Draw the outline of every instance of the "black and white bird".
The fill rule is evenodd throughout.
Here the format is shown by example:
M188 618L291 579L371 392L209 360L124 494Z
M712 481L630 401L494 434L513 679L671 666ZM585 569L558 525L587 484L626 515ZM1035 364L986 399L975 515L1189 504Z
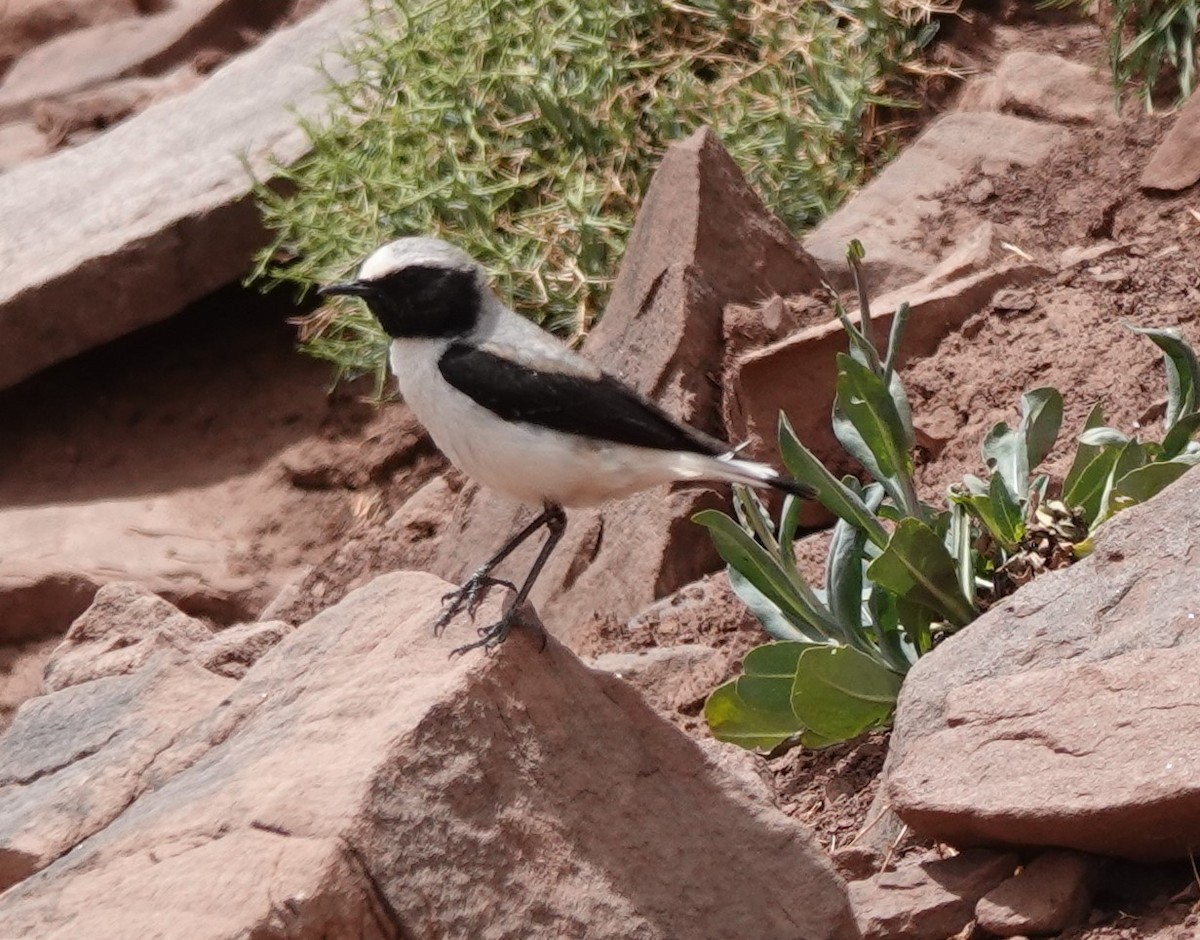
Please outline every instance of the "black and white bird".
M676 421L659 406L606 373L530 321L511 311L490 289L484 269L466 253L439 239L409 236L384 245L364 260L356 279L320 288L321 296L346 295L361 298L391 338L390 363L403 398L450 461L478 483L543 509L539 515L511 538L458 589L444 598L445 606L434 627L436 634L464 607L473 616L488 586L502 585L516 592L515 600L499 621L478 630L480 639L453 652L500 644L566 527L565 507L591 506L661 484L687 480L716 480L777 489L800 496L812 495L812 489L766 465L738 458L731 446ZM490 576L495 566L544 526L548 536L521 588Z

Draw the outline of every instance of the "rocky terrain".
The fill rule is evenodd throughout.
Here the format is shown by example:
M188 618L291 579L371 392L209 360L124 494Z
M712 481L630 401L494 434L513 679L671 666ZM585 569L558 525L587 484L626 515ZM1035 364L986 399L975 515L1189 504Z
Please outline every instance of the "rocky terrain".
M497 654L445 658L471 626L456 621L440 640L428 631L443 591L488 554L525 512L450 471L400 401L373 405L366 385L331 388L327 368L295 353L294 302L239 286L265 236L253 208L253 181L304 151L295 115L321 116L323 83L362 12L359 0L235 4L213 0L10 0L0 28L0 508L0 919L5 937L955 937L1186 938L1200 927L1195 729L1200 592L1192 575L1199 484L1193 474L1104 527L1088 560L1030 584L924 658L906 682L893 732L827 750L761 758L709 741L700 713L704 697L764 635L732 595L706 533L687 518L728 498L720 489L678 488L571 515L567 537L533 597L549 646L520 630ZM903 374L914 408L925 497L980 467L979 441L996 420L1012 420L1023 389L1052 383L1067 399L1063 436L1048 465L1061 473L1070 438L1096 400L1115 427L1157 434L1165 393L1157 352L1123 325L1174 325L1200 343L1200 97L1176 112L1117 111L1102 73L1099 27L1042 14L976 12L949 33L951 57L971 75L875 180L801 243L768 213L713 134L702 129L667 152L643 206L609 306L583 351L687 420L770 457L779 408L832 468L851 470L829 429L834 354L846 344L822 281L845 290L845 242L864 241L876 317L885 324L901 300L912 304ZM819 578L827 522L814 510L802 561Z

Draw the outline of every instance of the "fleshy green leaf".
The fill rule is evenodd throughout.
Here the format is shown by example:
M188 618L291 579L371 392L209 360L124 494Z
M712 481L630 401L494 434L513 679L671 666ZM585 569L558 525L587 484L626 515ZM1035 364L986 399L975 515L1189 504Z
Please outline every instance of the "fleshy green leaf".
M947 547L956 563L960 590L967 599L974 603L977 596L974 577L972 547L972 532L965 506L951 495L951 519L946 542Z
M1182 417L1197 410L1198 392L1200 388L1200 365L1195 354L1178 328L1151 328L1129 327L1132 331L1147 336L1164 352L1167 376L1168 398L1164 424L1168 430Z
M1100 508L1092 527L1102 524L1117 510L1112 501L1113 494L1118 482L1128 474L1147 464L1148 460L1145 448L1135 440L1131 440L1116 452L1116 458L1106 479L1104 489L1100 502Z
M827 603L835 619L857 634L862 632L863 572L866 532L843 519L838 521L833 530L827 557L826 576ZM876 510L883 497L883 487L873 483L862 496L869 509Z
M1024 531L1024 521L1022 509L1010 493L1000 473L993 473L989 479L988 492L981 494L970 489L965 493L950 491L949 498L954 504L969 509L995 541L1009 551L1015 548Z
M1131 471L1115 483L1109 498L1110 515L1129 507L1148 500L1177 479L1193 466L1192 462L1176 461L1164 461L1147 464Z
M917 507L912 484L913 465L911 452L908 448L909 434L891 391L878 374L848 355L839 353L837 357L836 397L833 414L834 433L845 449L863 465L873 477L885 487L893 500L910 514L916 515Z
M999 475L1015 503L1023 505L1027 497L1030 471L1045 459L1055 442L1061 426L1063 407L1061 395L1056 389L1047 387L1032 390L1021 396L1022 418L1016 430L1010 430L1005 422L1000 422L989 431L981 446L982 455L993 476Z
M779 423L779 442L781 457L786 468L798 480L814 487L817 491L816 499L836 516L864 529L873 543L882 548L888 540L887 532L879 521L863 502L859 495L840 482L797 438L786 416L781 413Z
M1063 402L1061 394L1054 387L1043 387L1026 392L1021 398L1022 418L1020 429L1026 443L1029 470L1037 467L1048 455L1056 442L1061 426L1063 415Z
M760 591L735 568L728 565L727 572L733 590L759 621L765 631L774 639L784 641L818 642L820 638L811 626L802 620L798 622L789 618L780 607Z
M890 720L902 682L902 677L862 652L848 647L814 647L803 652L796 667L791 702L792 711L806 728L829 740L848 740L871 728L882 725Z
M892 376L898 368L900 354L899 349L911 310L908 301L901 303L893 315L884 365L884 377L886 382L890 383Z
M1162 442L1163 457L1168 460L1181 454L1200 428L1200 411L1195 411L1178 419L1169 429Z
M840 628L794 567L786 569L732 519L719 510L702 510L693 516L693 521L707 527L717 550L725 562L737 570L759 591L782 610L788 618L811 625L823 634L838 636Z
M937 534L920 520L908 517L899 523L885 550L868 568L868 577L900 597L927 607L939 616L958 626L964 626L977 615L973 605L962 593L954 560Z
M1064 480L1062 488L1062 499L1068 506L1082 510L1086 519L1092 521L1097 515L1105 481L1116 458L1116 450L1082 442L1082 435L1071 467ZM1096 402L1085 421L1083 433L1104 426L1104 416L1102 404Z
M812 645L800 643L772 643L752 649L744 661L742 676L719 687L710 694L705 705L705 717L715 737L751 749L769 751L807 730L796 716L791 705L791 692L800 655Z
M1078 440L1082 445L1094 447L1108 446L1123 447L1132 440L1128 435L1115 428L1102 426L1087 429L1079 435Z

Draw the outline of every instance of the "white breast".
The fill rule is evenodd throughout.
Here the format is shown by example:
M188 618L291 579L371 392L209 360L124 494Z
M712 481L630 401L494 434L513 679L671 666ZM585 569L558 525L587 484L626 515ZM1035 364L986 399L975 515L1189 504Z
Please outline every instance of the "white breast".
M536 505L547 501L566 506L592 505L662 483L699 476L691 465L680 466L677 455L648 449L586 441L530 424L506 422L445 382L436 363L451 341L446 339L405 339L392 342L390 360L402 395L447 458L475 481L522 501Z

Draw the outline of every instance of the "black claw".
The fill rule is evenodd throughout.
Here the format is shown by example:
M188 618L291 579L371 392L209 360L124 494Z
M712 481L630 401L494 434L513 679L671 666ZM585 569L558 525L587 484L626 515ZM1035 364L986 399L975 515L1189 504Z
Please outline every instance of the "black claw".
M541 514L515 535L459 588L445 595L442 600L444 607L434 624L434 633L437 637L458 613L465 608L473 619L488 589L496 585L505 587L514 592L515 596L509 609L499 621L477 631L481 639L452 650L451 656L459 655L481 647L489 651L501 644L507 636L517 612L521 609L549 556L562 537L566 522L562 507L556 504L546 503ZM511 582L490 577L489 572L543 526L547 529L548 535L520 589ZM546 644L545 633L542 629L542 650Z
M502 586L516 592L516 587L511 582L491 577L485 574L475 573L462 586L442 596L443 609L433 626L434 635L439 636L458 613L465 608L469 615L473 618L486 595L487 589L493 586Z

